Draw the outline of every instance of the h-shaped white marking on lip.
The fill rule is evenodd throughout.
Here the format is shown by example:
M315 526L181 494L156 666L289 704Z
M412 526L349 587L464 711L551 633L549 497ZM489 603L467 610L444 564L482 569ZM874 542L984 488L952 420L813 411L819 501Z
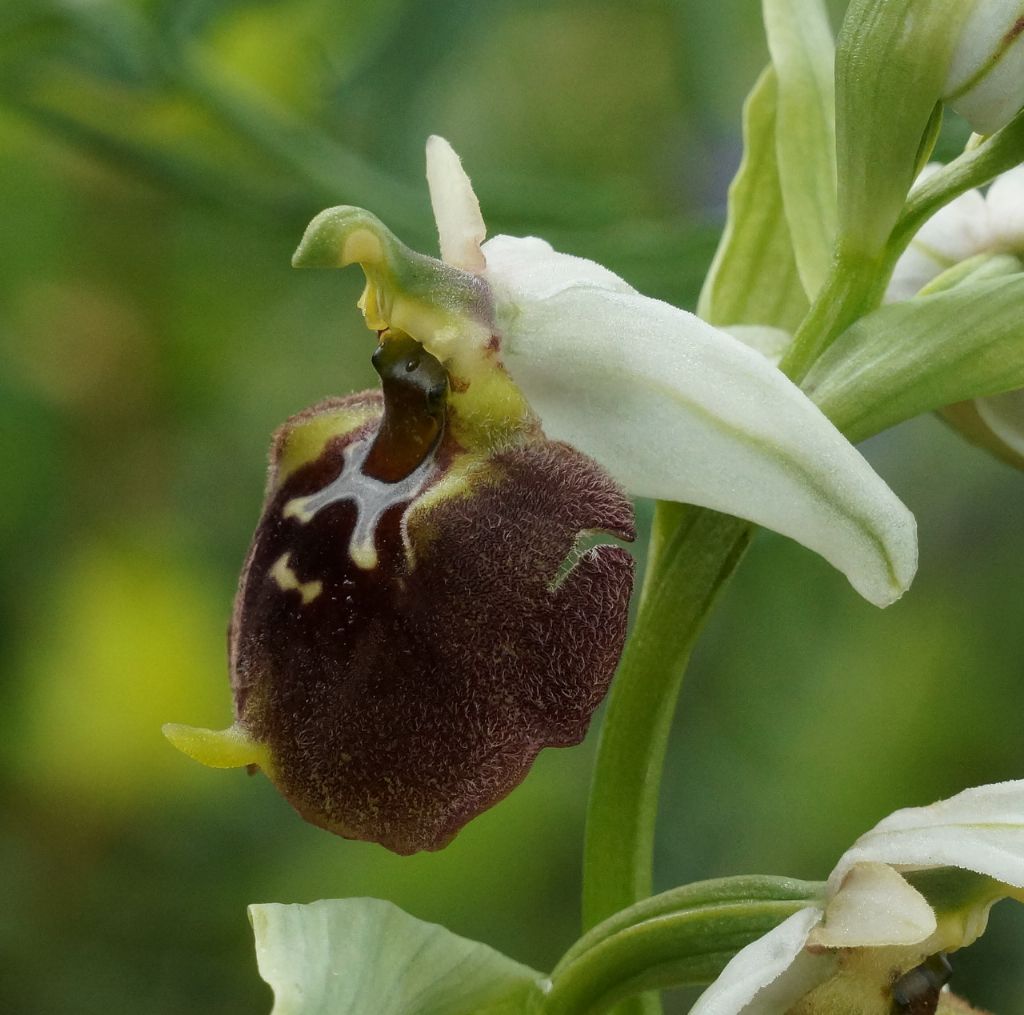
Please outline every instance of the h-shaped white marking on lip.
M397 503L410 500L418 494L433 466L433 454L428 454L421 464L407 476L393 483L385 482L363 472L362 466L372 446L371 438L353 443L345 449L341 473L323 489L311 495L292 499L285 504L282 514L284 518L294 518L302 524L308 523L322 509L336 502L351 501L356 505L356 519L349 542L349 557L360 570L371 570L376 567L378 558L375 543L376 528L383 514Z

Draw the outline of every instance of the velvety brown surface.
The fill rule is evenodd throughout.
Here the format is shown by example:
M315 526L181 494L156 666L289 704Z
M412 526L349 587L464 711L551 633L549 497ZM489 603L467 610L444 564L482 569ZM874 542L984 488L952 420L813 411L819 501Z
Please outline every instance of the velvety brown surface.
M288 501L323 490L342 473L344 449L377 431L374 422L332 439L319 458L299 469L269 499L258 528L236 604L232 665L237 713L255 737L269 744L278 788L306 819L347 837L374 840L401 854L443 847L470 818L502 798L523 779L540 748L578 743L608 686L624 641L634 564L624 549L603 544L582 554L555 586L580 532L598 530L633 538L632 504L595 463L565 444L540 440L495 454L469 494L450 498L415 517L409 535L417 564L409 568L400 526L409 501L389 507L376 530L377 567L363 571L349 559L349 538L357 511L352 501L335 501L305 523L282 515ZM268 573L285 552L298 582L322 581L322 592L305 605L298 589L283 589ZM443 438L426 489L439 479L454 452ZM311 421L318 414L309 410L285 426ZM324 411L346 403L332 400Z

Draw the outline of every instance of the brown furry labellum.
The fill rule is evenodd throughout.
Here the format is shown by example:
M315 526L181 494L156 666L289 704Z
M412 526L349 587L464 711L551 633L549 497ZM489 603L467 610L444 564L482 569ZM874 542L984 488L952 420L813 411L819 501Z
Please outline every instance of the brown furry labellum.
M265 749L265 771L296 810L310 822L346 837L375 841L400 854L443 848L466 822L504 797L523 779L541 748L577 744L607 689L624 642L634 566L627 551L609 544L578 552L580 535L596 531L633 539L633 511L625 495L596 463L566 444L547 440L536 426L507 444L481 451L461 446L450 416L447 376L440 364L409 338L385 340L374 358L384 389L324 402L288 420L275 437L267 498L242 575L231 629L230 658L238 728Z

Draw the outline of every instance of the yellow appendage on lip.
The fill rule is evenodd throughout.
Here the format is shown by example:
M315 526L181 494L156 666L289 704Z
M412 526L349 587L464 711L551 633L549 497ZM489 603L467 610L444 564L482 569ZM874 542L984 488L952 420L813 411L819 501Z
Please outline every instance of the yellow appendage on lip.
M174 723L167 723L162 728L163 734L173 746L192 759L212 768L235 768L255 765L265 771L269 771L269 757L265 747L251 738L238 722L226 729L218 731Z

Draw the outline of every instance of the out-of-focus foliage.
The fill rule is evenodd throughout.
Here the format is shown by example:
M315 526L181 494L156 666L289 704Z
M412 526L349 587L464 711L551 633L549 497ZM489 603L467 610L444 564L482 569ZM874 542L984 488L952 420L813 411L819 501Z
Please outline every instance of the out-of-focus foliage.
M566 250L600 259L643 290L691 307L722 221L724 190L739 158L739 104L766 59L756 0L435 4L406 0L148 0L5 0L0 7L0 549L0 766L0 887L0 1011L254 1013L269 1008L269 992L257 977L245 905L374 894L545 969L576 936L580 839L591 747L545 753L527 783L440 853L404 859L305 826L261 779L191 767L158 734L167 719L223 726L230 718L223 638L238 568L260 505L266 439L280 419L323 396L369 385L371 340L354 310L359 274L292 272L288 259L306 221L324 205L346 201L369 206L413 245L434 247L421 159L427 133L448 135L470 168L493 232L539 232ZM785 540L761 537L705 636L683 697L665 794L658 876L662 888L696 877L756 871L820 878L858 834L891 810L1024 773L1021 593L1024 526L1021 478L973 451L929 418L878 440L868 453L920 519L922 572L904 602L882 614L860 602L832 570ZM955 964L954 987L1007 1015L1024 1012L1019 916L995 911L997 930Z

